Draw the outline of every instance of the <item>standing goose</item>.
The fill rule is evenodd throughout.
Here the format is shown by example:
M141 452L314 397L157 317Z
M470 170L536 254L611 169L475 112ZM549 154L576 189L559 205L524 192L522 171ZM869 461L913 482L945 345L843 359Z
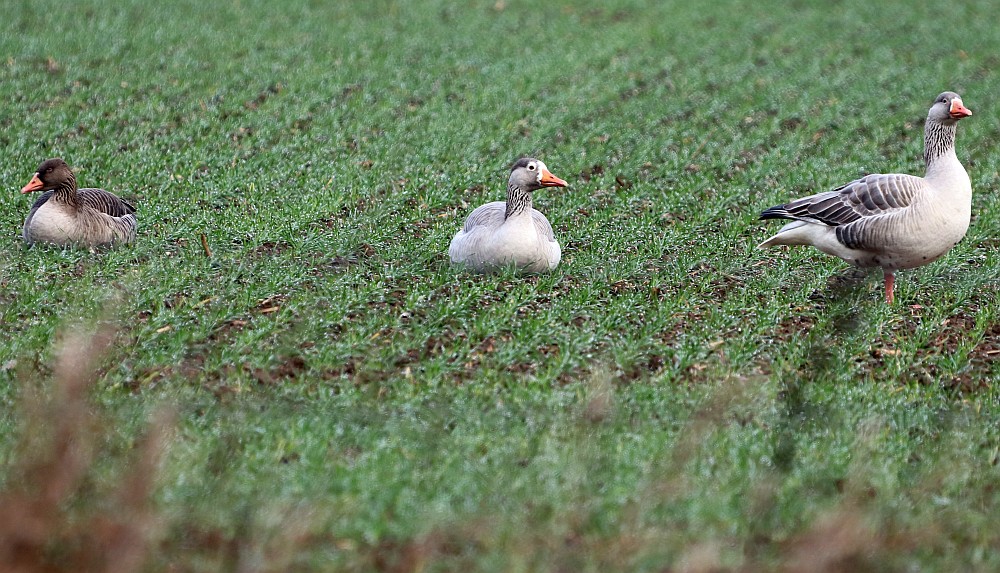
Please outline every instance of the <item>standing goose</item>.
M512 264L525 272L543 272L553 270L560 261L561 251L550 224L544 215L532 207L532 192L545 187L566 187L567 183L550 172L542 161L532 158L521 158L512 166L507 188L507 200L488 203L476 208L467 218L462 229L452 239L449 249L449 256L453 264L463 264L474 270L482 272Z
M128 243L135 239L137 223L134 207L110 192L100 189L90 188L78 189L74 173L60 157L43 161L29 183L22 188L22 193L47 190L32 206L23 227L23 238L29 245L38 242L63 245L73 243L95 246L121 242Z
M925 265L941 257L964 237L970 222L972 193L970 179L955 152L956 121L973 114L963 104L961 97L953 92L944 92L938 96L929 110L924 131L924 157L926 168L924 177L901 174L871 174L828 192L820 193L762 211L760 219L792 219L776 233L758 247L781 245L811 245L825 253L836 256L859 267L881 267L883 271L886 301L893 304L894 271Z

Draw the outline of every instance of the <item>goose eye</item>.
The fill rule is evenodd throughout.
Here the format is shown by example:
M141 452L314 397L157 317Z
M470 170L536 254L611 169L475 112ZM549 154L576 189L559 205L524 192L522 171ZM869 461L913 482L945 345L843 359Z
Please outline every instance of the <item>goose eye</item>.
M529 171L534 171L536 168L537 167L533 164L529 164L527 168L528 168Z

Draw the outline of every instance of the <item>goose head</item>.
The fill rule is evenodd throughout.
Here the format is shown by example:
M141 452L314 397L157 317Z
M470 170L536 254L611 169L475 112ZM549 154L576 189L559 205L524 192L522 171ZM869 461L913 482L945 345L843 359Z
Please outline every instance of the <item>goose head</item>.
M958 120L972 115L972 111L964 106L961 97L957 93L948 91L940 94L935 100L928 114L928 120L948 124L952 124Z
M35 191L51 190L63 186L67 183L74 180L74 176L68 165L60 158L54 158L43 161L39 166L29 183L22 188L21 192L26 194Z
M512 165L509 181L509 185L517 187L527 192L531 192L546 187L567 187L567 182L553 175L542 161L532 158L521 158Z

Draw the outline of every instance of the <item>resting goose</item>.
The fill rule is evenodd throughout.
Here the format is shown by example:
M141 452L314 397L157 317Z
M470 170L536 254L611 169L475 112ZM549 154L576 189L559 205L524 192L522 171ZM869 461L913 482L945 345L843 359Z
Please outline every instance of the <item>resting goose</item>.
M63 245L74 243L95 246L121 242L128 243L135 239L137 223L135 207L109 192L102 189L89 188L79 189L73 172L62 159L54 158L43 161L29 183L22 188L23 193L43 190L47 191L33 204L23 227L23 238L29 244L39 242Z
M781 245L811 245L825 253L836 256L859 267L881 267L883 271L886 301L893 304L894 271L925 265L941 257L963 238L970 223L972 190L969 176L956 156L955 147L956 124L960 119L973 115L956 92L944 92L938 96L929 110L924 131L924 156L926 171L924 177L901 174L872 174L830 191L803 198L767 209L760 215L760 219L792 219L776 233L758 247Z
M550 172L542 161L532 158L521 158L512 166L507 188L507 200L487 203L477 208L466 218L463 228L452 239L449 249L449 256L453 264L462 264L474 270L483 272L512 264L525 272L543 272L553 270L560 261L561 251L550 224L544 215L532 207L532 192L545 187L566 187L567 183Z

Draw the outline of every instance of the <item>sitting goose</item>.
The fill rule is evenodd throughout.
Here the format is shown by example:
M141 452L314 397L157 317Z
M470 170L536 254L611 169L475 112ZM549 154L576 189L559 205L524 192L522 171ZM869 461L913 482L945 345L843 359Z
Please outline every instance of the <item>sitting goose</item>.
M901 174L871 174L828 192L820 193L767 209L760 215L760 219L792 219L776 233L758 247L781 245L813 245L822 252L839 257L859 267L881 267L883 271L886 301L893 304L894 271L925 265L941 257L963 238L970 223L972 190L969 176L955 154L956 121L973 114L963 104L961 97L953 92L944 92L938 96L929 110L924 129L924 156L926 171L924 177Z
M545 187L565 187L568 183L550 173L544 163L534 158L521 158L512 166L507 188L507 200L488 203L476 208L467 218L462 229L452 239L449 249L449 256L453 264L463 264L474 270L482 272L513 264L524 272L544 272L554 269L560 261L561 251L550 224L544 215L532 207L532 192Z
M135 239L137 223L134 207L110 192L100 189L90 188L78 189L74 173L60 157L43 161L29 183L23 187L22 193L47 190L32 206L23 227L23 238L29 245L38 242L50 243L62 245L73 243L95 246L120 242L127 243Z

